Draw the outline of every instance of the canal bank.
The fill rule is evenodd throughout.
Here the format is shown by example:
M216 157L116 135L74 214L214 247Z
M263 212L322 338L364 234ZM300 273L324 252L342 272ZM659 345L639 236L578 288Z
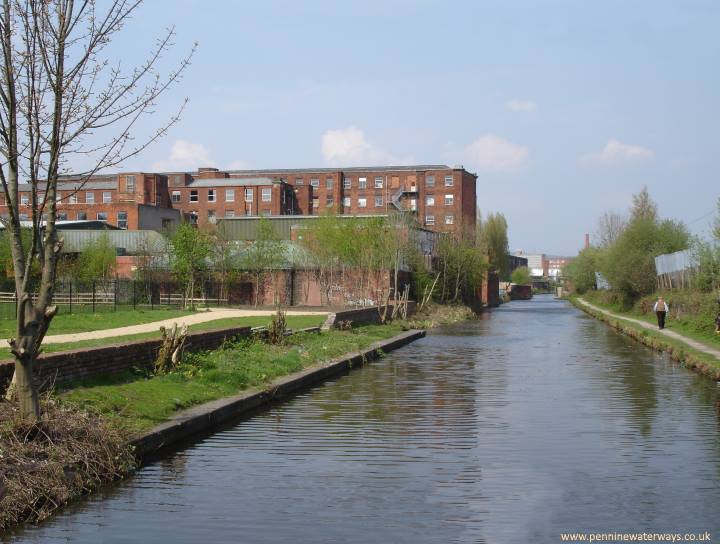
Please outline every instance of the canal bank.
M673 331L666 330L660 331L653 326L645 322L611 312L592 304L577 296L572 296L569 300L577 308L612 327L619 332L657 351L666 352L670 358L687 368L716 381L720 381L720 350L683 336Z
M246 339L237 346L249 359L238 360L249 369L240 374L224 372L216 359L208 364L201 362L216 355L232 365L235 344L231 342L214 352L190 356L191 361L170 375L110 376L89 386L84 382L60 395L61 404L53 398L43 402L48 414L38 425L38 432L10 427L0 429L0 527L12 526L19 521L39 521L75 498L93 491L100 485L127 475L129 464L125 449L141 461L148 455L199 433L208 433L217 426L285 398L332 376L363 364L424 336L423 330L401 331L403 326L396 322L392 325L361 327L352 331L302 332L287 338L285 346L276 346ZM137 436L124 448L118 435L129 428L115 416L121 413L140 423L139 415L150 409L154 418L161 414L164 398L171 397L169 421ZM220 381L231 380L223 389L211 388L213 381L204 383L211 397L230 388L245 391L174 413L181 403L198 404L197 381L201 381L205 370L215 374ZM16 440L18 429L49 438L26 446ZM108 447L94 448L100 442L95 435L112 438ZM89 422L88 411L98 420L85 433L81 427ZM182 401L183 381L189 377L187 384L190 393ZM93 437L87 448L82 447L84 436ZM64 410L72 425L65 424L60 413ZM155 381L165 381L165 386L153 386ZM262 386L247 388L248 381ZM7 424L14 420L12 414L7 414ZM74 405L81 410L67 410ZM80 460L82 466L74 466Z
M720 439L718 431L719 390L714 383L684 369L562 301L539 295L531 301L509 303L476 319L430 330L426 336L360 369L331 378L245 420L227 426L139 469L132 477L73 504L42 525L25 528L6 537L7 544L126 542L193 544L198 542L309 543L321 542L466 543L558 543L562 532L720 532Z

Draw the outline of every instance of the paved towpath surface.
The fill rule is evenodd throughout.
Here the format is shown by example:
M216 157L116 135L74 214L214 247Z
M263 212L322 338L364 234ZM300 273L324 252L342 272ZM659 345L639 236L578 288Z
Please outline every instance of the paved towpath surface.
M218 308L207 311L154 322L116 328L85 332L55 335L46 336L42 344L56 344L117 337L152 332L157 332L161 326L170 327L176 322L179 326L190 325L227 318L261 316L270 316L277 312L268 310L247 310ZM301 315L309 315L326 316L328 312L304 311L287 311L286 316ZM0 347L9 347L7 340L1 340Z
M720 359L720 349L714 348L704 343L692 339L668 329L659 330L657 326L644 321L628 317L608 311L592 304L578 297L578 301L582 304L606 315L628 321L638 325L646 329L651 330L664 335L667 337L680 341L697 350L713 356Z

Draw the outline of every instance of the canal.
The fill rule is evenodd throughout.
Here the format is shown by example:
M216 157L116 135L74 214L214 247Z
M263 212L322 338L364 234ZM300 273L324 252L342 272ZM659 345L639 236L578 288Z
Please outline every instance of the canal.
M134 477L73 506L42 525L26 529L8 538L13 543L105 543L292 542L410 543L485 542L489 543L560 542L560 532L710 532L720 540L720 469L719 396L716 384L676 365L560 301L542 296L505 305L473 321L434 330L426 337L366 367L326 383L254 417L219 432L138 471Z

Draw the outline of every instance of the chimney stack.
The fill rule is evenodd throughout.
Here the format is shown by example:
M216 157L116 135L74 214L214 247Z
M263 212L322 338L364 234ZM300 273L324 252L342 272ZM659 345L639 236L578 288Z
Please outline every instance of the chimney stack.
M585 236L585 249L588 249L590 246L590 237L589 233L586 233Z

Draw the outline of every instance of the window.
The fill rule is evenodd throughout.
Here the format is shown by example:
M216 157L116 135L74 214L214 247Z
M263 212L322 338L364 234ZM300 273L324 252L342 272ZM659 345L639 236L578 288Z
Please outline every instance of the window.
M126 181L126 192L129 193L134 193L135 191L135 176L133 175L129 175L125 177Z
M426 176L425 183L426 187L434 187L435 185L435 177L431 175L432 176Z
M342 202L344 207L350 207L351 205L351 198L349 197L344 197Z
M376 196L375 199L375 206L378 207L382 207L383 205L383 197L381 196Z
M367 199L365 198L359 198L358 201L358 207L363 208L365 208L367 205Z
M98 221L107 221L107 213L105 212L98 212L96 217Z
M261 198L262 202L271 202L272 198L272 188L262 188L261 194Z
M104 191L102 194L103 203L111 203L112 201L112 197L111 192L107 191Z
M209 189L208 192L208 202L214 202L216 201L216 197L215 190L213 189Z
M37 193L37 201L39 204L43 204L44 202L45 197L45 193Z
M94 204L95 199L94 196L94 192L86 192L85 197L85 202L88 204Z
M304 181L303 178L296 178L295 182L295 186L302 186L304 185Z
M383 178L381 177L375 177L375 188L383 188Z
M445 176L444 181L445 186L452 186L454 185L454 181L453 176Z
M198 192L197 190L191 190L190 193L190 197L189 201L192 202L197 202L199 201Z
M326 198L326 207L332 207L334 204L334 198L331 196L330 196Z
M58 221L63 221L67 220L67 213L63 212L58 212L56 217Z
M346 189L350 189L352 185L352 181L351 178L346 178L348 177L344 178L343 179L343 188Z
M85 212L78 212L77 215L77 220L82 221L87 220L87 213Z
M226 210L225 213L225 217L228 218L234 218L235 216L235 211L233 210Z
M29 220L29 216L30 215L21 213L20 215L19 213L19 218L21 221L25 221Z
M225 192L225 201L228 202L234 202L235 200L235 193L234 189L226 189Z
M69 203L72 204L77 204L78 201L76 192L74 193L69 196Z
M320 184L320 180L318 178L314 178L310 180L310 184L312 187L319 188Z
M445 205L448 206L452 206L454 202L454 195L450 194L446 194L445 197Z
M215 210L208 210L207 214L208 220L211 223L215 223L216 221L216 215Z
M359 177L358 180L358 188L361 189L366 189L367 187L367 178L363 177Z
M20 198L21 204L22 205L26 206L29 205L29 195L25 194L22 194Z
M59 203L60 203L63 197L61 192L58 191L56 194L56 202Z
M253 192L252 188L245 188L245 202L253 202Z
M246 216L251 216L253 215L252 211L252 207L248 207L250 208L246 208L245 213Z
M319 198L313 198L312 204L313 208L319 208Z
M433 215L426 215L425 220L425 224L428 225L434 225L435 223L435 219Z
M118 228L123 229L127 229L128 227L128 212L126 211L119 211L117 215L117 224Z
M454 215L450 214L449 214L445 216L445 224L448 225L453 225L454 223Z
M427 195L426 198L426 206L434 206L435 204L435 202L434 195Z
M181 202L181 192L179 191L172 191L171 197L171 201L174 203L178 203Z

